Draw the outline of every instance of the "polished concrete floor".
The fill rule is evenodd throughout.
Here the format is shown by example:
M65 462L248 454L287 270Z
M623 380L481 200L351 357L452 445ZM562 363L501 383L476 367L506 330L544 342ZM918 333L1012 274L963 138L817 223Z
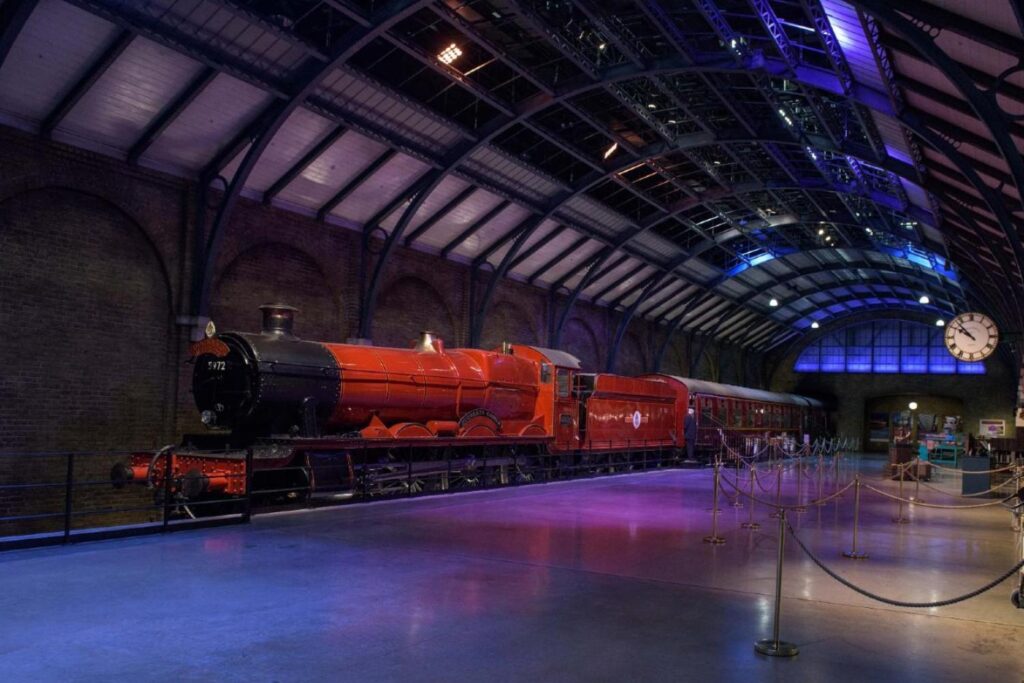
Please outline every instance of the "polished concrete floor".
M0 556L0 680L7 681L734 681L1024 681L1024 610L1014 610L1008 597L1016 578L971 601L940 609L896 609L861 597L828 577L787 540L781 636L800 646L794 659L770 659L754 653L752 642L771 633L778 525L757 505L758 532L738 528L751 512L721 499L721 546L701 542L710 530L711 472L671 470L558 484L267 516L247 526L8 553ZM968 592L1012 567L1018 556L1009 513L998 507L973 510L907 509L908 524L892 524L895 504L867 490L863 493L860 542L871 558L855 562L839 555L850 546L853 493L791 517L800 537L835 570L866 588L900 600L936 600ZM891 491L896 485L881 478L879 461L846 459L838 478L847 482L859 467L866 482ZM797 477L791 470L784 478L783 502L795 502ZM806 499L818 494L814 470L800 477ZM925 502L965 502L927 488L920 492ZM834 469L823 471L822 492L832 492ZM953 491L957 482L948 474L933 486Z

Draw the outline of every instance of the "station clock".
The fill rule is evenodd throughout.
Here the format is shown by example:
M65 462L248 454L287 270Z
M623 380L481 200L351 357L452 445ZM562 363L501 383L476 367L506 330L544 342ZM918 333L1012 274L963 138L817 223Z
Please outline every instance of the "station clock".
M999 333L996 325L988 316L975 312L967 312L957 316L945 326L945 344L950 353L960 361L980 361L991 355L998 343Z

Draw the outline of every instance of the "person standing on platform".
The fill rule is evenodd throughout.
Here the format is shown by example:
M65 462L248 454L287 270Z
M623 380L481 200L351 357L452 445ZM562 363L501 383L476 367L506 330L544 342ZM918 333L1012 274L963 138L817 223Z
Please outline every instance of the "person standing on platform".
M696 462L695 449L697 437L697 426L695 418L695 412L693 408L689 408L684 421L684 432L685 444L688 462Z

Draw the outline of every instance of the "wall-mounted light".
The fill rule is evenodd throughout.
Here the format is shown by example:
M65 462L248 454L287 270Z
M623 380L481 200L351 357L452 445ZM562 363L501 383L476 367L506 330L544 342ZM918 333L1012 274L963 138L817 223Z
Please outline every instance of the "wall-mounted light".
M775 298L774 297L770 299L769 304L770 307L778 307L779 305L779 301Z
M462 50L454 43L452 43L438 54L438 60L447 65L451 64L463 54Z
M817 321L813 321L810 327L813 329L819 329L820 326L818 322Z
M919 303L923 305L926 305L930 303L930 299L927 295L923 295L919 297Z

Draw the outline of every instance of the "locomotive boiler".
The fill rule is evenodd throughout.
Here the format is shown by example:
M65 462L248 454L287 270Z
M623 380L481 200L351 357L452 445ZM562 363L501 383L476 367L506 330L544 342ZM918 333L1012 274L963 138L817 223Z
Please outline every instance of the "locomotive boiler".
M543 416L537 414L540 371L537 363L514 354L465 349L446 351L442 341L425 332L412 350L304 341L293 334L295 308L279 305L263 306L263 331L259 334L233 332L208 338L194 346L193 394L204 425L232 430L236 443L274 436L317 438L325 434L347 433L368 438L418 438L445 436L545 435Z

